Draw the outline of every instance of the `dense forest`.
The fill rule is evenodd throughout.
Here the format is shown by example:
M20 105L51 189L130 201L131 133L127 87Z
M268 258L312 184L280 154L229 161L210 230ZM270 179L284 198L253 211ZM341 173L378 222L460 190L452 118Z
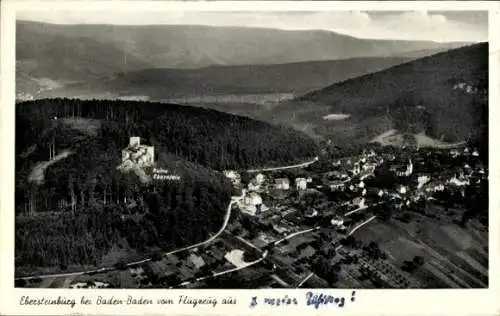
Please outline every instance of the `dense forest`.
M167 250L180 247L204 240L221 227L230 196L230 189L223 185L215 187L204 179L200 178L193 181L171 183L154 192L145 191L142 195L144 203L134 206L112 203L104 205L98 203L81 205L74 214L70 212L30 217L20 216L16 217L16 267L24 268L33 267L54 267L58 270L64 270L70 265L90 265L99 266L101 258L115 245L126 241L129 246L140 253L148 253L158 248Z
M16 126L16 267L53 267L57 270L62 270L71 265L100 265L100 261L115 245L124 243L140 253L144 253L158 249L171 249L202 241L221 227L233 189L230 183L222 174L212 169L241 168L277 163L284 164L307 158L315 153L317 145L301 134L244 118L197 108L139 102L103 101L89 101L57 99L28 102L17 105ZM128 145L128 137L136 135L155 147L156 166L168 169L181 177L180 181L141 183L134 174L124 174L116 169L121 161L121 149ZM36 168L43 170L39 182L32 179ZM56 158L65 152L69 153L63 159ZM42 168L39 163L49 162Z
M16 152L22 151L33 142L32 136L47 130L53 117L74 117L103 120L109 128L99 130L100 133L108 133L100 138L104 141L114 141L119 148L126 147L129 136L139 135L163 151L173 153L188 160L210 168L220 170L228 168L235 169L245 169L252 167L289 164L302 161L315 155L318 150L317 144L304 134L285 127L280 127L243 117L201 108L168 104L135 101L59 99L44 99L19 103L16 107Z

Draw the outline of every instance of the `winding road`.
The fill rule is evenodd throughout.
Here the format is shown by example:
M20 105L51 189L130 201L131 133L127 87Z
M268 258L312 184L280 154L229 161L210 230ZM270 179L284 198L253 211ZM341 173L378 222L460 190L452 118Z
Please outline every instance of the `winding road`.
M168 252L164 253L163 256L166 256L188 250L210 243L218 237L225 229L229 221L233 204L244 198L244 193L240 196L233 196L228 206L222 227L215 234L204 241L191 245ZM15 280L25 280L42 279L63 277L78 276L89 274L104 273L118 269L115 267L105 267L97 269L77 272L39 275L15 278ZM272 171L296 168L304 167L316 162L320 159L316 156L313 160L300 164L280 167L256 169L247 170L249 173L265 171ZM225 274L239 270L250 266L260 262L267 256L267 250L261 258L247 264L238 268L227 270L211 276L212 277ZM145 259L128 263L125 267L130 267L148 262L152 260L152 258Z
M192 249L209 243L216 239L225 229L229 221L233 204L242 199L244 195L232 197L227 209L223 224L217 233L212 236L206 240L186 247L181 248L168 252L164 253L163 256L168 256L180 252ZM106 268L102 268L93 270L77 272L57 274L52 274L24 277L14 279L16 280L21 280L40 279L62 277L76 276L88 274L101 273L111 271L117 269L114 267L110 267ZM129 267L141 264L148 262L152 260L152 258L145 259L128 263L126 266Z
M314 272L312 272L307 276L298 284L296 288L299 288L306 282L314 275Z
M347 236L351 236L352 234L363 226L367 224L376 218L376 216L373 216L371 217L365 221L361 223L352 229L347 235ZM336 246L335 251L341 250L339 249L343 248L343 245Z
M218 277L219 276L245 269L259 263L265 259L269 253L268 250L264 250L261 257L251 262L249 262L244 265L226 270L206 276L198 278L193 281L185 281L177 286L183 286L204 280ZM286 236L278 241L273 242L274 247L275 246L284 241L289 239L312 231L319 230L320 226L296 232ZM260 250L260 249L248 242L240 238L238 238L246 244L255 249Z
M301 168L306 167L318 161L320 157L316 156L311 160L303 163L292 165L280 167L263 168L257 169L250 169L246 171L249 173L253 173L271 171L277 171L281 170L297 168Z

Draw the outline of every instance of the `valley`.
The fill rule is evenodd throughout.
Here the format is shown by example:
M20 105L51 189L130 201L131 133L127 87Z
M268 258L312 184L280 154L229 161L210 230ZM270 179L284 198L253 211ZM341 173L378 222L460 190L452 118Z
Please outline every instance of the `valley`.
M195 11L174 17L165 13L166 23L147 25L110 22L112 15L99 23L68 23L50 23L20 19L16 20L15 189L15 241L14 246L15 286L19 288L226 289L335 288L435 289L440 288L484 288L489 286L488 234L489 228L489 43L460 34L451 42L440 41L436 31L469 25L454 14L425 12L411 15L415 24L440 23L435 32L390 37L406 28L393 26L394 19L411 16L394 12L359 12L352 15L370 22L350 30L337 27L334 20L316 21L314 12L251 13L264 19L297 23L299 28L229 24L180 23ZM200 22L212 14L230 16L235 12L201 13ZM318 28L303 27L306 18ZM367 32L375 24L382 29Z

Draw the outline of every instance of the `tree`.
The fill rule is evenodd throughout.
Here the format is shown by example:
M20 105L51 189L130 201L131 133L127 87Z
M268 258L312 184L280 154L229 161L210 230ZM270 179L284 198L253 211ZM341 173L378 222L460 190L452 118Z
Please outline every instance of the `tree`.
M25 287L27 283L26 282L24 279L19 279L15 280L15 287L18 288Z
M125 270L127 269L127 265L124 261L120 261L118 262L113 266L118 270Z
M153 253L151 259L153 261L161 261L163 258L163 253L159 251L157 251Z
M416 266L420 266L424 265L425 262L423 257L421 256L415 256L413 259L413 264L414 262Z
M249 250L245 251L244 250L243 257L243 261L248 262L252 262L260 258L261 257L259 252L254 249Z
M354 245L356 241L353 236L350 235L340 240L340 244L344 246L350 246Z

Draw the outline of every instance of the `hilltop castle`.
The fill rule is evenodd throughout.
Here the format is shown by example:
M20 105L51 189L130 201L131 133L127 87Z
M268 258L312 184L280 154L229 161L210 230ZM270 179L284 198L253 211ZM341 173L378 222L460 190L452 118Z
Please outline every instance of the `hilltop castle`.
M122 163L130 161L136 164L141 168L148 167L154 167L154 147L152 146L141 145L140 141L140 137L130 137L130 139L128 147L122 150Z

